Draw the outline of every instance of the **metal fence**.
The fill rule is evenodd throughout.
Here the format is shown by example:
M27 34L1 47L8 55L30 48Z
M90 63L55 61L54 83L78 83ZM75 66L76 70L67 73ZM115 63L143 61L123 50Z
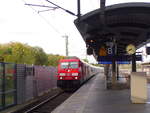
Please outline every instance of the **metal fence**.
M56 67L37 66L31 65L20 64L6 63L1 63L0 61L0 111L14 105L18 104L22 104L26 102L32 100L30 99L36 98L41 95L52 90L52 89L56 87L56 80L57 82L56 75Z
M17 93L16 88L16 64L8 63L0 63L0 109L3 109L16 104L16 91Z
M34 86L34 93L35 91L38 96L39 96L48 91L51 90L51 89L56 87L56 68L52 67L38 66L34 66L34 74L35 72L34 81L35 79Z

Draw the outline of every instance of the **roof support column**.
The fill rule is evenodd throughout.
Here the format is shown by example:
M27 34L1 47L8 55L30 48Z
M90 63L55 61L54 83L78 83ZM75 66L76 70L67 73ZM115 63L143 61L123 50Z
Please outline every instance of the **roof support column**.
M114 88L116 84L116 63L115 58L113 58L112 63L112 88Z
M80 20L81 12L81 8L80 10L81 5L80 4L80 0L77 0L77 15L79 20Z
M116 86L116 82L117 78L116 80L117 76L117 70L116 72L117 68L117 64L116 63L117 59L116 61L117 47L116 40L114 37L113 40L114 46L113 44L114 48L113 46L113 51L112 64L112 88L115 88ZM118 36L119 35L115 36L118 37Z
M119 64L117 64L117 80L119 80Z
M100 0L100 11L101 9L100 18L101 22L103 27L105 28L106 27L105 22L105 0Z
M136 72L136 55L134 53L132 56L132 72Z
M106 79L107 81L110 75L109 74L109 72L110 64L105 64L104 67L104 71Z
M100 0L100 8L103 10L105 8L105 4L106 0Z

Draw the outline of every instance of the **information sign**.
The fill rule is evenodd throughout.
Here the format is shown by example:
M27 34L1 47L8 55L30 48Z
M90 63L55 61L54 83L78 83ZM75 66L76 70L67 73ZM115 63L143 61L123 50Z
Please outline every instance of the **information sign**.
M99 61L98 64L112 64L112 62L110 61ZM117 64L130 64L130 61L117 61Z
M107 51L105 47L101 47L99 50L99 56L107 56Z
M117 55L115 56L98 56L98 59L97 60L101 62L103 61L104 62L109 62L110 61L111 62L114 58L115 60L116 61L131 61L132 60L132 56L130 55L118 55L120 56ZM140 55L136 55L136 61L142 61L142 56Z

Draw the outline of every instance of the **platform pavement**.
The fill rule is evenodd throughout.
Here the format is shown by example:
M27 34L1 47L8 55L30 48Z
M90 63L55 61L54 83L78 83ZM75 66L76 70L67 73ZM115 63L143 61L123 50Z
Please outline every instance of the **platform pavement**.
M130 90L127 89L123 90L106 90L105 88L104 77L102 73L99 74L91 79L91 80L84 85L68 99L62 104L53 111L51 112L54 113L150 113L150 106L149 102L145 104L132 104L130 100Z

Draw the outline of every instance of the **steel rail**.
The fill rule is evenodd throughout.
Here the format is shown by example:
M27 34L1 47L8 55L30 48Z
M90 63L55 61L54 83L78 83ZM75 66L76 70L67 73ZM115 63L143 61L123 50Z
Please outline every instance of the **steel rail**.
M24 112L25 113L29 113L38 108L52 100L56 98L64 93L64 90L63 92L53 95L55 96L50 97L47 99L43 101L37 105Z

